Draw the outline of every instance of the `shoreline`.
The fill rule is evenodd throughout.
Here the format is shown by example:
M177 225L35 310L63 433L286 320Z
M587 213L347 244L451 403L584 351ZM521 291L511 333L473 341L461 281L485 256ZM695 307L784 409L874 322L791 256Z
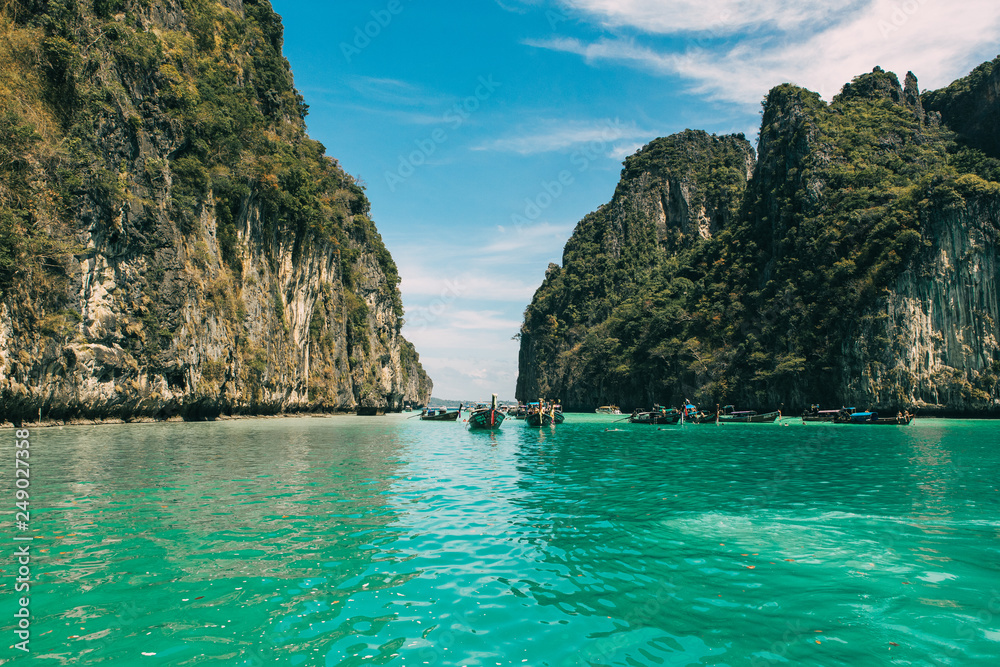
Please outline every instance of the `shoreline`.
M49 428L69 426L90 426L136 424L181 423L207 423L221 421L246 420L256 419L309 418L329 418L343 416L358 416L352 411L310 412L300 412L220 415L212 419L186 420L177 414L166 418L158 418L142 416L131 419L125 419L117 417L86 419L88 418L74 418L65 420L51 419L45 419L38 421L23 421L20 426L8 420L0 421L0 430L22 428Z
M126 420L119 417L86 419L78 418L63 420L46 419L39 421L27 422L17 425L9 421L0 421L0 431L19 428L59 428L69 426L92 426L136 424L183 423L208 423L222 421L279 419L311 419L358 416L354 411L307 412L295 412L264 414L247 414L219 415L213 419L187 420L178 415L160 419L144 416ZM992 414L976 414L972 415L949 413L939 414L916 415L915 420L949 420L989 421L1000 419L1000 415ZM405 411L385 413L374 417L387 417L393 415L404 415ZM594 415L594 412L567 412L566 415ZM790 420L800 419L800 415L783 415L781 419Z

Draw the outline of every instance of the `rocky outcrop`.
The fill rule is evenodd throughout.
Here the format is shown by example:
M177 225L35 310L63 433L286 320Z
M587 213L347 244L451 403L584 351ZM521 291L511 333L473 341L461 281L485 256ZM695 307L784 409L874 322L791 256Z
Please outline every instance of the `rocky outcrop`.
M0 266L0 421L165 418L206 419L220 415L349 410L363 404L398 410L404 402L427 403L432 387L412 346L400 334L402 313L396 268L372 223L363 189L304 134L304 106L281 54L281 22L267 2L228 0L193 4L126 2L115 15L109 2L71 9L46 3L13 3L4 13L12 50L5 59L23 68L25 85L15 93L25 105L3 117L22 142L5 144L18 160L2 173L1 212L10 223L3 250L17 260Z
M1000 158L1000 55L992 61L982 64L966 77L962 78L943 89L926 93L922 99L925 108L940 114L944 123L958 134L964 142L995 158Z
M755 161L754 150L742 135L717 136L701 131L688 130L670 137L656 139L625 161L622 176L611 202L580 221L563 252L563 267L552 264L527 313L520 334L519 369L516 396L523 401L541 396L558 397L566 408L591 410L597 405L622 398L612 398L621 391L618 381L611 381L605 375L613 347L621 341L607 345L601 328L620 304L645 293L646 288L659 280L657 266L685 261L688 253L734 221ZM631 387L628 391L655 401L659 389L646 374L627 373Z
M997 250L1000 239L1000 186L993 195L966 190L963 205L927 216L925 233L934 243L897 279L866 327L857 327L857 336L845 340L841 374L846 400L862 404L907 405L938 414L992 413L1000 408L1000 261Z
M996 120L995 67L989 63L947 89L921 96L915 75L908 73L904 82L879 68L856 78L828 105L815 93L787 84L772 89L765 102L756 160L723 159L702 150L707 135L691 132L655 141L627 161L613 201L581 221L565 248L562 266L552 265L524 316L517 397L558 396L569 409L586 410L612 402L628 409L690 398L706 405L736 403L748 408L797 410L814 402L895 409L918 408L923 414L1000 415L1000 306L996 247L1000 229L1000 163L989 158Z
M668 252L676 251L701 239L707 239L730 223L737 213L736 205L754 168L755 158L753 149L742 135L720 137L701 131L687 130L671 137L655 140L625 161L620 183L610 205L609 217L614 220L634 219L652 222L658 243Z

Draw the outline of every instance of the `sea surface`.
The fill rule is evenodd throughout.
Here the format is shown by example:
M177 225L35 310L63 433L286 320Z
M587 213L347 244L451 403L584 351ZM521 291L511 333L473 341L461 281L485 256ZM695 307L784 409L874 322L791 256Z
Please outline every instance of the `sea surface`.
M917 419L908 427L814 424L645 426L614 422L620 417L570 414L563 425L535 430L509 419L498 432L470 432L465 424L422 422L400 414L31 429L29 529L18 532L14 522L14 430L0 431L2 515L0 577L0 663L43 665L461 665L598 666L721 665L1000 665L1000 422ZM13 537L31 535L30 655L14 649L17 601Z

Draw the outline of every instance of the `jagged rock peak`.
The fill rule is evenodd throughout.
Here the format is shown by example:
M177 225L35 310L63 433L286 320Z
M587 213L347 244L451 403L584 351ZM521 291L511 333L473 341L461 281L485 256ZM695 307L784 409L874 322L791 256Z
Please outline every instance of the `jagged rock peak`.
M906 104L922 115L922 109L919 96L919 90L916 76L911 72L907 72L905 79L905 87L901 85L896 74L892 72L887 72L877 65L871 72L855 77L852 82L844 85L840 94L834 98L835 102L840 102L857 99L866 99L871 100L888 99L898 104Z
M655 222L657 240L671 249L687 246L700 239L708 238L727 225L735 213L733 202L737 200L754 169L755 155L753 148L742 134L718 136L704 131L688 129L677 134L653 140L639 151L626 159L612 205L613 216L622 219L632 212Z
M968 75L939 90L924 93L922 100L924 107L930 112L940 113L943 121L949 128L957 132L965 143L981 150L993 157L1000 158L1000 55L992 61L984 63L976 68Z

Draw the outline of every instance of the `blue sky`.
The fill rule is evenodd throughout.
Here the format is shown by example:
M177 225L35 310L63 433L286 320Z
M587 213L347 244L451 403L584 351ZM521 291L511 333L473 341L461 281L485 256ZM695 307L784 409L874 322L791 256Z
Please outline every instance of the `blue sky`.
M901 76L912 69L925 89L939 88L1000 53L1000 4L993 0L503 0L475 0L464 3L423 0L359 0L347 2L271 1L286 27L284 49L299 89L309 105L308 130L347 171L365 182L373 218L399 268L406 315L405 336L414 343L435 384L434 395L443 398L513 397L517 371L517 344L512 338L549 262L560 262L564 243L581 217L611 199L623 159L652 139L693 127L720 134L741 132L755 142L761 101L772 86L791 81L831 98L850 79L879 65Z

